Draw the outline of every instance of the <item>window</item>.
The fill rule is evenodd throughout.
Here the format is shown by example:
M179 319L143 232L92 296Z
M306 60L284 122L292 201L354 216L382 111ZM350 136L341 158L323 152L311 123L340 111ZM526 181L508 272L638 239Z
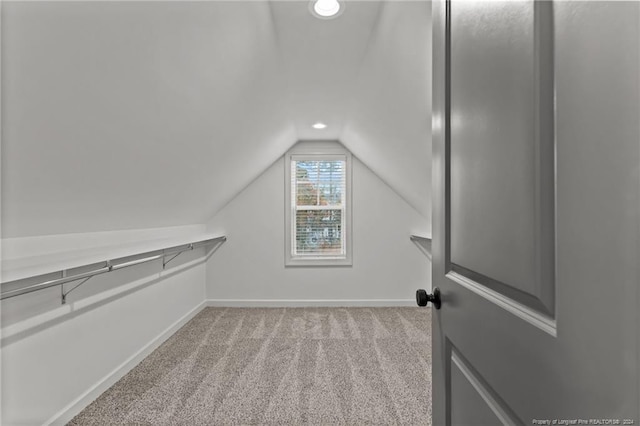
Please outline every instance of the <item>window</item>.
M351 155L337 144L300 143L286 157L286 193L287 199L286 230L286 265L351 265L351 250L350 179Z

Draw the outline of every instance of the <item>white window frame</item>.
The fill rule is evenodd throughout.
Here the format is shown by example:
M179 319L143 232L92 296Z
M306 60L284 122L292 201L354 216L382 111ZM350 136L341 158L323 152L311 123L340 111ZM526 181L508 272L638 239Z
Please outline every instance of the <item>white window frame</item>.
M352 184L351 180L352 170L352 154L337 142L329 141L314 142L300 142L285 154L285 266L352 266ZM340 256L330 255L293 255L293 249L295 245L295 215L293 211L296 207L291 188L291 169L292 161L306 160L313 161L320 161L324 160L333 161L338 159L345 161L345 191L342 210L343 221L342 226L342 235L345 254Z

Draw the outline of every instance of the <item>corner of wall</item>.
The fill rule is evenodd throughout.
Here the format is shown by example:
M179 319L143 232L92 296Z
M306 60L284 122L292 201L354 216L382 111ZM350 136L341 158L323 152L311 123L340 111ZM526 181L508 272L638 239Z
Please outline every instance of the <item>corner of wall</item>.
M410 234L426 235L429 221L406 202L374 172L357 158L353 163L354 263L351 267L324 267L298 268L285 266L284 255L285 222L283 211L285 204L284 166L283 161L276 162L213 218L209 221L208 230L228 234L229 240L207 264L207 300L220 306L347 306L380 306L386 304L408 303L417 287L429 287L429 261L409 239ZM369 232L377 227L382 236ZM362 299L362 294L367 294L367 299Z

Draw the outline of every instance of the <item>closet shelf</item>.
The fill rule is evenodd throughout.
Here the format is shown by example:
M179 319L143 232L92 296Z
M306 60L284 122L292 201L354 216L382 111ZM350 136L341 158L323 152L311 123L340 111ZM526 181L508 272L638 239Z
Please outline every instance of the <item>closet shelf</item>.
M156 260L162 259L163 269L174 259L183 252L193 250L197 248L211 246L215 249L227 240L225 235L155 249L148 251L128 252L120 250L118 257L97 261L93 260L78 266L77 261L72 267L54 270L41 274L23 277L9 281L2 282L0 296L1 300L57 286L62 286L67 283L83 280L80 283L66 292L63 287L61 291L63 305L66 301L66 296L93 276Z
M432 259L432 239L430 238L415 235L411 235L410 238L426 256L430 259Z

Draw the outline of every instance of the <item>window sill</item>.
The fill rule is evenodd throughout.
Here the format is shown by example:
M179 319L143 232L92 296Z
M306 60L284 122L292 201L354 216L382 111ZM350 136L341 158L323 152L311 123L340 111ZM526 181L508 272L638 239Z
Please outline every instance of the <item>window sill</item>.
M295 267L299 266L304 267L310 267L345 266L352 266L352 260L349 258L287 258L285 261L285 267Z

